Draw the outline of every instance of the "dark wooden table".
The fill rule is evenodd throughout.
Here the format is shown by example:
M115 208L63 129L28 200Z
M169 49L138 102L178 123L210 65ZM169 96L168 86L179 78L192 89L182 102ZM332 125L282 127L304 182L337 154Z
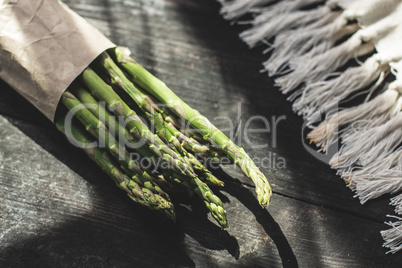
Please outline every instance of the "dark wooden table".
M39 112L4 83L0 83L0 267L258 267L402 267L402 253L386 256L379 231L388 227L383 224L386 213L392 213L392 208L388 206L389 196L361 205L344 183L328 166L306 151L303 145L303 120L292 113L290 106L265 74L259 74L262 59L261 49L249 50L237 37L241 26L233 27L219 16L219 3L212 0L198 1L176 0L65 0L67 4L99 29L115 43L129 47L137 60L163 80L186 101L208 117L220 128L227 129L231 126L237 130L234 135L235 141L241 143L253 158L269 160L262 169L268 176L275 191L269 209L261 209L256 201L252 184L231 164L214 171L227 184L223 190L216 189L227 209L230 228L228 232L221 231L197 200L174 195L178 222L174 224L134 204L78 149L69 144ZM271 132L250 132L245 130L265 128L262 118L267 118ZM270 145L260 149L254 145ZM250 122L252 115L260 117Z

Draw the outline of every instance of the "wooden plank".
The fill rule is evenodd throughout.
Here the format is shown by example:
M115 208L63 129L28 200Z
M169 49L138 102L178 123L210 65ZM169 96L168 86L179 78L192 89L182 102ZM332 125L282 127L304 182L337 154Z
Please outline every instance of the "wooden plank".
M166 267L268 267L318 267L397 267L401 260L401 255L385 256L384 250L380 249L381 239L379 232L385 225L279 195L274 195L275 202L266 210L261 209L255 199L253 189L235 182L227 181L225 189L219 193L227 209L230 226L229 232L222 231L206 213L205 208L196 200L173 195L177 212L177 223L173 224L164 218L134 204L95 166L82 167L87 161L68 144L61 144L68 167L24 134L4 118L0 117L1 152L0 181L0 267L40 266L63 267L79 266L114 267L134 266L139 267L161 266Z

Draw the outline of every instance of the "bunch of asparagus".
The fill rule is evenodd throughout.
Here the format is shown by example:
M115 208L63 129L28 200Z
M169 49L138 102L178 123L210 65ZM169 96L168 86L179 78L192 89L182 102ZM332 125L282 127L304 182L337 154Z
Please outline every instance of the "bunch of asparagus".
M57 117L56 126L75 144L84 149L87 155L102 168L105 173L134 201L149 208L164 213L168 218L175 220L174 207L168 194L179 191L186 191L199 197L223 229L227 228L226 212L220 199L212 191L209 186L224 186L223 182L217 178L202 164L197 156L207 159L219 159L226 156L239 166L247 177L254 182L259 203L263 207L268 205L272 194L270 186L266 178L242 148L235 144L202 115L184 102L163 83L131 58L120 48L114 48L100 55L74 82L63 95L61 102L64 107L58 110L65 110Z

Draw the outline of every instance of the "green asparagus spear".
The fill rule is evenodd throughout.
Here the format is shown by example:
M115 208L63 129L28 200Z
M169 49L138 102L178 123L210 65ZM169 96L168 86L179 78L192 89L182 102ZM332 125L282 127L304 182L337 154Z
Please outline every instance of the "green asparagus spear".
M228 225L227 226L226 212L224 208L223 207L222 201L215 195L213 193L207 185L207 184L203 183L199 178L194 178L190 180L190 184L193 189L193 190L198 196L202 198L206 206L210 211L215 220L218 222L223 229L227 229Z
M190 136L188 136L184 133L180 131L178 129L180 125L177 121L177 119L175 118L166 111L166 109L163 109L163 113L161 113L162 116L166 126L170 131L177 139L181 141L183 147L187 150L193 153L206 153L211 149L208 146L201 144L197 140Z
M67 109L85 126L86 130L99 140L100 144L106 146L112 155L123 165L129 170L135 173L140 173L141 171L134 161L130 159L129 155L126 151L115 139L109 132L105 125L88 110L71 92L67 91L63 93L62 102Z
M208 184L216 186L222 186L225 184L217 178L207 169L202 165L195 156L188 152L181 145L177 145L178 141L172 133L169 128L165 123L161 115L162 114L158 114L152 115L148 113L145 113L148 117L150 121L154 124L155 128L158 133L162 133L164 134L159 134L161 138L165 139L167 144L174 144L176 148L171 148L179 154L181 154L184 159L192 166L198 176L208 182Z

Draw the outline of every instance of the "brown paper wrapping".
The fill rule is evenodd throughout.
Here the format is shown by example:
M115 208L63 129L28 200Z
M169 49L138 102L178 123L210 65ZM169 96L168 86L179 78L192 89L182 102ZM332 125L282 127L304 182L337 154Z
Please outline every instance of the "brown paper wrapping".
M115 45L105 37L96 29L58 0L0 0L0 77L42 112L47 117L53 121L58 103L62 94L72 82L99 54Z

